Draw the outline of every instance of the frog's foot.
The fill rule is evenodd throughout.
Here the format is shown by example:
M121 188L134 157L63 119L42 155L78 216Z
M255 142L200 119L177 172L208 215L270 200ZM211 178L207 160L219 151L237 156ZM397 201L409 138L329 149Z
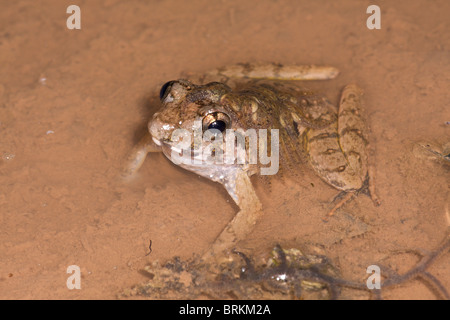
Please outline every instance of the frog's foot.
M262 215L262 211L258 210L246 211L242 210L241 209L217 238L207 252L203 255L202 259L205 261L210 261L211 259L218 260L227 256L231 253L231 249L235 246L237 242L244 239L253 229L255 225Z
M325 222L328 222L330 217L334 215L336 211L346 204L348 202L355 196L355 192L346 192L344 191L340 193L334 198L336 199L340 198L340 201L330 210L326 216L321 219Z
M370 197L372 200L375 206L379 206L381 203L375 192L373 186L370 182L370 175L367 176L363 185L359 190L353 191L342 191L334 198L332 202L334 202L339 198L339 202L336 204L334 206L323 219L324 222L328 222L329 218L335 214L335 212L345 205L345 204L349 202L355 197L362 193Z
M262 215L262 206L253 187L249 177L246 171L238 170L234 176L228 178L224 185L237 204L240 208L240 210L216 239L212 245L202 258L205 261L218 260L230 254L238 241L245 239L247 235L251 232Z
M133 148L127 157L125 165L122 171L121 176L124 180L129 180L133 178L142 165L146 157L149 152L161 152L160 147L155 144L150 134L147 132L144 136Z

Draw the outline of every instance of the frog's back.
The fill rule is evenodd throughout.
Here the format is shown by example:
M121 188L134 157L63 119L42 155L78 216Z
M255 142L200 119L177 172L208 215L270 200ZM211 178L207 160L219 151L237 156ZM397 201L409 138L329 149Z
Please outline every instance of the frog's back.
M280 161L280 169L293 171L297 169L301 163L308 162L321 178L335 187L343 191L358 190L363 186L367 173L366 137L364 135L364 125L360 118L359 110L353 100L360 97L350 95L342 104L342 109L338 115L335 107L322 95L291 82L272 80L253 80L236 86L234 90L226 95L226 102L239 116L240 125L245 129L279 129Z
M222 102L237 114L240 128L246 129L279 129L280 159L282 168L296 169L300 162L306 161L308 152L307 133L310 129L333 129L336 125L336 112L334 107L324 96L290 82L273 80L253 80L237 84L234 90L223 98Z

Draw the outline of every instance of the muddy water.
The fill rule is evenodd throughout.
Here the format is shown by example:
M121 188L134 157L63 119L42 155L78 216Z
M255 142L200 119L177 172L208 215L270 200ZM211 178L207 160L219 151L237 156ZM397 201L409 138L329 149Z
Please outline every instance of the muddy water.
M181 2L173 0L150 2L105 0L79 3L82 15L81 30L67 30L66 25L66 4L56 0L39 2L19 1L3 4L0 13L0 205L0 298L114 298L120 290L145 280L138 270L154 260L164 261L176 255L186 258L204 251L238 209L220 186L178 168L158 154L146 160L137 180L125 185L117 177L127 153L144 132L147 120L158 107L157 95L160 85L184 72L200 72L231 63L257 61L305 64L329 64L341 69L340 77L331 81L310 83L310 87L324 91L333 102L337 103L341 87L353 81L364 89L376 186L382 205L375 208L369 198L361 196L346 206L328 223L321 222L336 192L305 168L302 176L283 183L275 181L270 185L254 182L266 210L263 219L239 247L263 259L276 242L286 247L314 246L332 259L347 279L364 281L367 266L380 261L399 272L405 272L419 260L413 255L392 253L412 249L433 250L444 237L449 226L449 166L413 154L414 141L434 140L442 143L450 140L450 94L448 90L450 82L450 2L434 1L432 8L426 1L398 1L382 4L381 30L369 30L366 26L368 2L354 1L197 1ZM422 282L413 282L385 293L386 298L431 299L435 297ZM446 288L450 288L449 255L444 255L429 270ZM76 264L81 268L82 290L67 290L67 266ZM150 239L153 253L147 255Z

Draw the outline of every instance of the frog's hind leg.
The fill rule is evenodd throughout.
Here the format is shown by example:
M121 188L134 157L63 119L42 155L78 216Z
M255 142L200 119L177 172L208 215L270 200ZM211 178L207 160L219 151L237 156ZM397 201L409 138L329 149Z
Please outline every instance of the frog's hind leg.
M349 188L342 190L346 193L329 213L328 217L334 214L334 212L360 193L364 193L370 196L376 205L380 203L377 197L373 186L371 182L372 170L368 163L368 159L367 150L368 142L365 122L362 115L362 97L363 93L361 89L355 85L349 85L344 88L340 101L338 117L338 129L339 145L345 157L347 163L345 169L351 172L351 179L352 183Z
M368 139L367 125L363 116L362 108L363 106L362 98L363 92L357 85L352 84L345 87L342 94L339 107L338 122L338 133L340 146L345 155L349 165L353 168L360 178L362 183L360 188L355 190L356 194L363 193L370 196L376 206L380 205L380 201L377 196L373 182L374 172L374 168L369 164L368 157L369 144Z
M348 165L354 173L354 180L357 180L360 188L363 184L368 172L367 139L366 126L362 114L362 90L355 85L349 85L344 88L340 101L338 117L338 134L340 147L346 158Z

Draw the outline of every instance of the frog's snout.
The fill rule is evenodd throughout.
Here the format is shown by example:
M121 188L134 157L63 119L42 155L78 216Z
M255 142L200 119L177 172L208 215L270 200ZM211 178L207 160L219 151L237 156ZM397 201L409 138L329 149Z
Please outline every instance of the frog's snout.
M169 124L162 121L158 118L159 113L155 113L153 117L149 122L148 125L148 129L151 135L154 142L159 145L163 141L169 140L172 133L174 129L174 126ZM155 142L158 141L159 143Z

